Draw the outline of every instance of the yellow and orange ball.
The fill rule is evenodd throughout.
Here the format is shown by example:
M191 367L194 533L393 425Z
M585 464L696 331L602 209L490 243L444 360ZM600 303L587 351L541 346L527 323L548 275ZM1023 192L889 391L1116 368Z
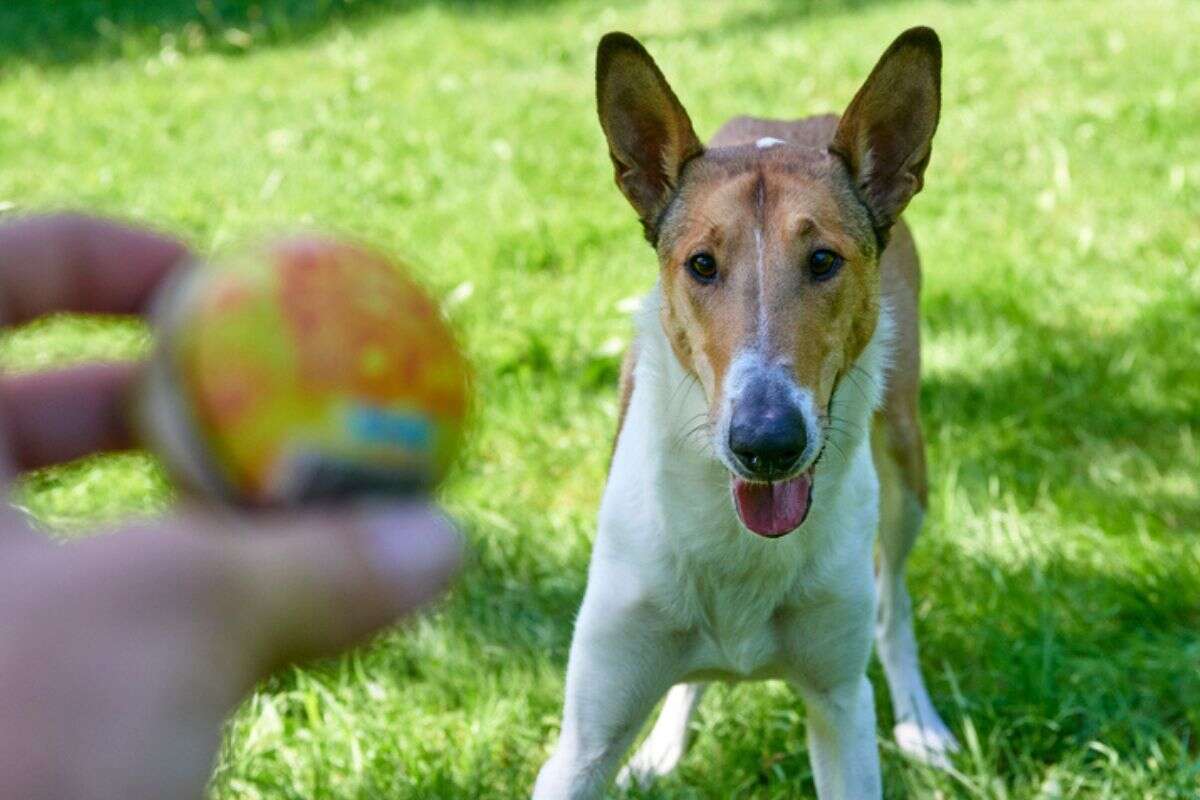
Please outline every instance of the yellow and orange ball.
M181 483L238 504L261 506L326 501L368 495L427 491L440 481L458 450L468 406L469 379L466 363L436 305L400 265L361 247L329 239L296 236L194 267L163 294L154 315L160 341L140 392L137 414L145 437Z

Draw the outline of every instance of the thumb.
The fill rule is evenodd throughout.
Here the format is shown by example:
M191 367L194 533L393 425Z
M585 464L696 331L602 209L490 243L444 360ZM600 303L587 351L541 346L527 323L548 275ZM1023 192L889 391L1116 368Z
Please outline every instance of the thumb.
M461 538L444 516L426 505L403 505L373 505L276 515L182 517L174 523L186 527L185 534L221 539L229 582L228 611L237 645L259 676L284 664L336 654L437 598L447 587L461 564Z

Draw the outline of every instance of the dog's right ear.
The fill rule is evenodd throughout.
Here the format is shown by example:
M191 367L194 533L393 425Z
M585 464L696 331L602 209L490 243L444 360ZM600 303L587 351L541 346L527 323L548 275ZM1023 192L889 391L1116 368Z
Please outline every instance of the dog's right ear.
M657 237L656 220L670 198L684 163L704 152L689 117L648 52L637 40L625 33L614 32L603 36L598 48L596 69L597 99L600 122L606 136L618 186L639 215L648 238L653 244Z

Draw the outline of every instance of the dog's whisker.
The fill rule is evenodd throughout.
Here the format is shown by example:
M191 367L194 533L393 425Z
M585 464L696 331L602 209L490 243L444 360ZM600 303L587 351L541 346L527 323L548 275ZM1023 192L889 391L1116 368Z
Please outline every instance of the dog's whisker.
M846 420L835 417L831 417L824 423L823 428L825 435L825 444L830 445L837 449L844 465L849 465L849 458L841 444L837 440L839 436L844 436L847 440L854 439L852 433L838 426L841 424L854 424ZM862 430L861 426L855 425L858 430ZM836 436L830 434L838 434Z
M829 415L826 419L837 423L852 426L854 430L861 431L865 430L863 426L854 421L833 415Z
M870 400L871 396L870 393L865 389L853 371L846 373L846 377L850 379L854 384L864 399ZM867 373L856 366L855 368L862 372L870 378L869 373Z
M698 379L693 373L685 373L669 395L667 404L669 408L674 408L677 400L681 406L687 395L685 389L690 389L689 381L694 385L699 385Z
M843 462L843 466L849 464L848 458L843 448L832 438L828 438L827 443L835 448L838 452Z
M706 430L711 430L711 423L707 417L707 412L699 412L681 423L676 434L672 438L672 443L675 447L680 448L697 434ZM701 439L697 441L701 445L705 444L705 440Z
M876 376L873 375L862 367L860 364L851 364L851 371L860 374L866 378L871 384L877 388L879 388Z

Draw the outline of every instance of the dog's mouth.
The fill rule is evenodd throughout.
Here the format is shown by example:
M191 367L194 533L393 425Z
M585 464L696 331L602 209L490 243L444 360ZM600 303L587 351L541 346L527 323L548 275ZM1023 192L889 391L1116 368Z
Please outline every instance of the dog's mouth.
M771 482L750 482L735 474L732 478L732 489L738 515L744 526L755 534L768 538L779 538L799 528L808 516L812 503L813 471L812 467L790 479Z

